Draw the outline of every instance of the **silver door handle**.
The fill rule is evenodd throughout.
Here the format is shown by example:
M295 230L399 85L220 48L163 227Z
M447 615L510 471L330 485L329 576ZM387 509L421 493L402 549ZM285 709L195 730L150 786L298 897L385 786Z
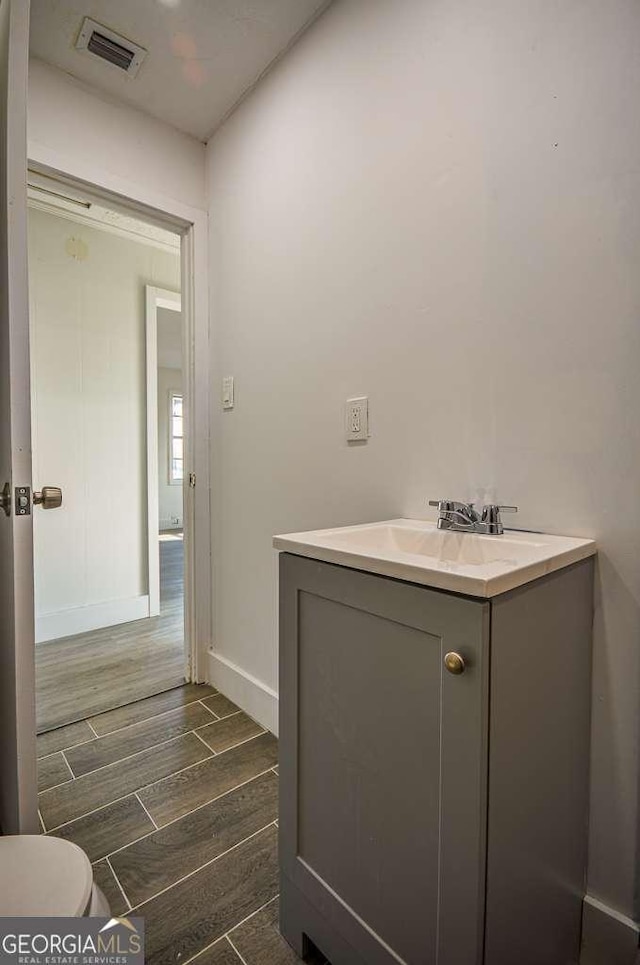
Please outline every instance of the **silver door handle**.
M54 486L43 486L41 491L33 493L33 501L34 505L41 505L43 509L47 510L51 509L60 508L62 504L62 489Z

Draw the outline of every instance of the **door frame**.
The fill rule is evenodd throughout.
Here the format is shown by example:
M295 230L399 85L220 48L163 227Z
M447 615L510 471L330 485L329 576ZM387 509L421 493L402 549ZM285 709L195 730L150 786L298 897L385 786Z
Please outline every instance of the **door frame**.
M160 611L159 547L158 543L159 529L159 496L158 377L158 339L157 335L158 319L157 312L160 307L181 313L181 293L146 284L145 291L146 371L146 382L147 496L149 616L157 616ZM183 514L185 534L191 535L190 521L185 518L183 501ZM183 391L186 396L190 387L183 378ZM185 582L185 600L190 589Z
M10 500L15 487L32 487L27 254L27 191L24 173L26 147L29 26L29 0L3 0L0 6L0 152L3 157L0 190L0 401L2 424L0 428L0 489L8 482ZM0 545L2 576L0 583L0 809L0 833L39 833L37 796L35 690L33 538L32 514L17 515L11 509L7 517L1 512Z
M185 477L192 475L194 485L184 486L185 560L185 586L189 591L185 599L185 679L190 682L205 682L208 672L208 654L212 641L211 582L211 520L209 487L210 471L209 347L207 234L208 218L206 211L144 189L72 155L63 155L34 142L28 142L28 169L45 177L53 178L72 191L80 191L115 210L179 234L181 238L181 296L183 327L183 378L189 392L185 407L189 413L188 433L190 441L185 452Z

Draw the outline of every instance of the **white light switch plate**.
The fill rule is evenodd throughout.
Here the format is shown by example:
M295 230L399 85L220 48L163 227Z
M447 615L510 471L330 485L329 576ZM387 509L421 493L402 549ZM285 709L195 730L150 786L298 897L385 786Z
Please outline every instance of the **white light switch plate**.
M227 376L222 378L222 405L223 409L232 409L234 406L234 376Z
M367 440L369 436L368 413L368 397L360 397L347 400L345 410L345 423L346 437L347 441Z

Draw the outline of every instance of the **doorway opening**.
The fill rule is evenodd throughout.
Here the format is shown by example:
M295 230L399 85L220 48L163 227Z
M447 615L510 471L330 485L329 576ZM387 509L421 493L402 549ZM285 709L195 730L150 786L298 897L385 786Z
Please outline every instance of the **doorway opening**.
M189 566L185 577L185 545L189 556L190 529L184 501L186 454L188 447L189 369L182 312L181 235L92 196L90 191L35 173L29 177L29 250L33 461L34 489L58 485L62 490L62 507L34 515L37 728L41 733L169 689L190 680L191 642L185 623L185 592L189 598Z

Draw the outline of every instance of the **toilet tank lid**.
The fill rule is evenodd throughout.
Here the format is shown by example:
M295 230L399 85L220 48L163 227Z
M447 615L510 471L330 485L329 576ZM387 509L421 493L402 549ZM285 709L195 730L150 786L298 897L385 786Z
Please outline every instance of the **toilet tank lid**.
M62 916L80 917L84 915L90 902L93 880L91 864L86 854L76 845L68 841L43 835L0 836L0 917L27 916L57 917Z

